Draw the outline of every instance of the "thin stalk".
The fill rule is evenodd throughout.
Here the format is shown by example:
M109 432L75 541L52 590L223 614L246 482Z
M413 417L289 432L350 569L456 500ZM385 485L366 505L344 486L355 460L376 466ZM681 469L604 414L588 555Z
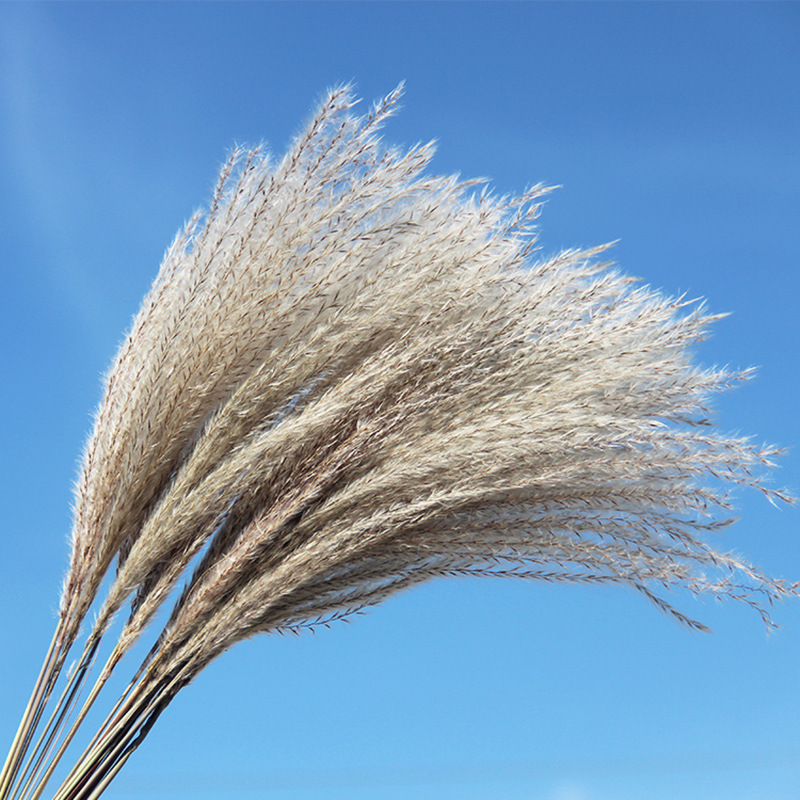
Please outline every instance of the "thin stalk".
M9 789L15 780L35 729L43 712L43 708L49 697L57 673L55 669L59 659L64 618L61 617L57 626L15 736L13 740L0 777L0 800L6 800L9 796Z
M58 740L60 734L83 688L94 661L102 637L97 637L87 642L79 665L70 676L67 684L22 774L31 773L23 786L17 790L17 795L21 797L27 796ZM111 663L110 657L76 719L68 730L66 736L39 782L38 786L44 787L49 779L101 689L109 677L106 671ZM39 755L35 764L31 764L38 751Z
M131 746L118 760L111 769L107 772L105 776L97 785L86 800L97 800L102 794L130 757L137 747Z
M99 796L107 785L119 771L130 756L139 746L152 728L158 718L171 701L175 694L170 683L162 693L158 693L139 715L144 720L130 728L111 751L107 753L97 769L93 769L89 780L71 800L90 800Z
M67 733L58 750L53 757L34 792L27 800L35 800L41 796L42 792L86 716L109 677L121 657L119 650L115 647L97 679L80 712ZM141 673L141 669L130 682L116 702L79 758L78 764L87 756L101 738L119 710L129 698Z
M78 760L79 761L86 757L88 754L103 737L121 707L129 700L137 682L139 675L137 674L122 693L86 747Z
M107 757L117 749L119 741L126 742L137 732L139 725L138 721L154 707L154 703L160 700L166 690L157 685L150 690L144 691L144 679L135 688L133 692L122 705L115 716L107 726L101 738L84 753L64 780L55 796L55 800L64 800L75 797L73 792L80 789L81 785ZM31 800L38 800L41 790L31 796Z

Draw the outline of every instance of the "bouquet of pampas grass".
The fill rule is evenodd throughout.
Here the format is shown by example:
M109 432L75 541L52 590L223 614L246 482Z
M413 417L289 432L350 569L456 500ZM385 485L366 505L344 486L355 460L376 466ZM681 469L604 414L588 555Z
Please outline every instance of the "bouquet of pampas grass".
M471 182L424 174L432 146L398 150L383 146L377 133L399 98L395 91L361 118L350 113L355 101L347 88L332 91L282 161L273 161L259 149L235 152L224 166L208 212L193 218L168 251L158 275L111 369L77 484L70 568L65 580L56 630L0 779L0 800L41 798L49 779L111 675L144 634L153 643L120 698L107 702L107 716L51 796L59 800L88 800L101 794L181 688L232 645L259 632L294 631L345 617L415 583L444 575L475 575L628 585L689 627L703 627L665 601L660 590L676 587L744 601L765 615L770 602L798 590L707 544L706 534L728 523L727 487L730 483L759 487L771 498L789 499L761 484L774 452L715 432L707 423L707 398L745 375L695 367L688 352L715 318L696 305L638 286L599 259L603 248L539 257L531 227L546 187L536 186L518 198L494 198Z

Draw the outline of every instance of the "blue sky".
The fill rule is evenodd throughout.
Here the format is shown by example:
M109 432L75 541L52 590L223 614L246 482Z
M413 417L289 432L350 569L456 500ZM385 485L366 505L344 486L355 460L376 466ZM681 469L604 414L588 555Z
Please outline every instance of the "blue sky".
M407 81L402 112L387 126L386 139L401 144L438 139L434 170L489 178L500 192L517 192L538 181L560 184L540 218L543 251L620 240L613 255L624 270L667 292L708 297L712 310L731 312L697 354L701 362L759 367L756 380L718 401L720 427L790 448L774 481L800 493L798 218L800 214L800 4L312 3L6 4L0 5L0 322L1 415L0 572L0 729L9 738L50 635L65 563L71 487L105 369L179 225L208 198L218 166L234 143L265 141L280 153L328 86L350 80L368 101ZM540 798L544 800L795 799L800 778L800 601L776 609L781 630L767 637L758 616L743 608L677 597L681 607L714 627L713 637L688 633L629 592L474 580L434 583L391 600L353 623L299 638L261 637L226 654L177 699L108 793L109 798L254 797L311 800ZM737 500L742 520L726 533L727 544L775 574L800 579L799 513L744 492Z

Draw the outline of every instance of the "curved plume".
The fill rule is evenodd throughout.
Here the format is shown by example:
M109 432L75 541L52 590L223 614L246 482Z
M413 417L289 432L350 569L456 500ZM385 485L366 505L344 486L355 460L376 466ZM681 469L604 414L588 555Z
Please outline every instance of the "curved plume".
M345 616L418 582L447 575L481 575L628 585L689 626L703 627L664 601L658 589L675 587L742 600L762 611L772 600L797 591L707 544L705 534L727 523L727 484L749 485L786 500L760 483L774 452L715 432L706 423L708 398L745 376L695 367L689 352L715 318L702 308L639 286L598 259L604 247L543 258L535 251L532 225L547 189L538 185L519 198L496 198L467 182L423 173L433 151L429 144L401 151L383 146L377 133L397 102L399 89L362 117L352 115L353 95L344 88L332 91L283 159L275 162L259 150L236 151L225 165L207 215L193 219L172 246L109 374L78 484L70 570L65 580L59 626L0 781L1 800L38 797L113 669L166 607L165 622L126 691L53 797L59 800L86 800L100 795L177 692L224 650L254 633L298 629ZM74 723L65 725L111 623L122 612L121 629ZM83 648L58 700L53 689L73 646ZM82 641L78 636L91 608L98 610Z

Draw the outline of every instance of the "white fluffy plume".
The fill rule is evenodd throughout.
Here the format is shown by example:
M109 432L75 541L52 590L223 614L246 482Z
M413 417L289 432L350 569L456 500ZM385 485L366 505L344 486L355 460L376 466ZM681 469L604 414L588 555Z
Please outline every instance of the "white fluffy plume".
M363 117L353 116L350 90L333 90L283 160L274 162L259 150L236 151L225 165L209 211L193 220L172 246L111 370L77 488L73 548L56 636L0 783L0 798L36 798L108 676L164 606L172 611L126 693L55 795L58 800L85 800L101 793L178 690L210 661L241 639L262 631L293 630L348 615L414 583L446 575L483 575L629 585L687 624L701 627L665 602L658 589L677 587L743 600L760 609L794 589L709 546L707 534L726 524L728 483L757 486L773 452L717 433L706 423L708 397L744 376L694 366L690 351L714 319L699 306L661 296L597 260L603 248L542 258L534 248L532 224L546 189L538 185L519 198L498 199L455 177L432 177L423 172L433 152L429 144L404 151L384 147L377 133L399 97L396 91ZM78 664L37 745L32 732L91 608L97 609ZM121 630L77 720L68 730L59 714L70 708L118 612L124 612ZM117 569L106 595L98 596L108 571Z

